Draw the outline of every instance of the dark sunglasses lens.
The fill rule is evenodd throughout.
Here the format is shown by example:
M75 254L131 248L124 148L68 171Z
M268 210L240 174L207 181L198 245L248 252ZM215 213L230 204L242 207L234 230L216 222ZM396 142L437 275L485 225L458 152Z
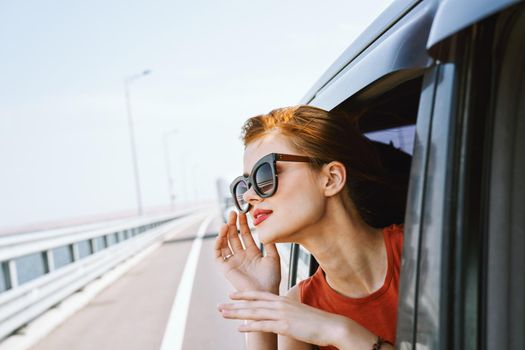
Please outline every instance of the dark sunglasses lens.
M244 199L243 195L248 191L248 187L245 181L239 181L235 187L234 190L235 196L235 200L237 204L239 209L242 211L246 210L248 206L248 204Z
M261 193L266 194L271 193L273 190L275 185L274 180L272 169L270 163L264 163L256 170L255 175L255 180L257 187Z

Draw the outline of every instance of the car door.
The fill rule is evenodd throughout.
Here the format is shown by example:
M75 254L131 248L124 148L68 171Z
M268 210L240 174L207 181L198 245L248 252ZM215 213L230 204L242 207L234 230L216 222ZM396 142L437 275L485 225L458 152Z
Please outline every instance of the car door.
M524 347L524 278L520 270L524 265L524 158L524 125L523 89L525 56L523 49L525 25L523 4L516 1L499 1L472 3L464 1L398 1L385 11L328 70L302 101L325 109L366 110L361 127L370 138L400 148L412 156L409 174L409 187L406 202L405 231L399 298L397 349L491 349ZM295 284L298 271L311 274L316 268L315 259L295 244L291 249L289 286ZM306 258L299 260L301 251Z
M517 156L525 148L519 140L523 137L524 110L522 105L525 63L522 43L525 36L523 5L504 1L465 6L466 2L444 1L437 11L429 38L428 51L437 61L429 86L430 119L423 166L413 170L424 177L416 196L419 201L414 210L408 210L407 222L418 222L419 248L412 267L416 270L412 279L406 273L400 287L400 310L406 309L407 302L413 303L412 315L400 313L398 331L407 323L412 324L412 340L409 332L399 332L399 348L452 349L498 349L524 346L523 295L523 273L518 273L519 266L525 266L521 251L524 247L523 212L524 189L523 176L524 157ZM417 221L410 213L421 213Z

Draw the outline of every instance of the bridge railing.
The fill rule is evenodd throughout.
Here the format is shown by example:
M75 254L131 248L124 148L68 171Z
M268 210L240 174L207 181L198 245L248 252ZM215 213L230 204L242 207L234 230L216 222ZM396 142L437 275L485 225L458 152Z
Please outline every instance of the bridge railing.
M7 336L118 264L139 252L155 242L163 239L174 227L184 225L184 222L195 222L195 215L189 215L198 212L199 209L191 209L167 215L161 215L102 225L90 225L89 229L71 228L5 236L0 236L0 340Z

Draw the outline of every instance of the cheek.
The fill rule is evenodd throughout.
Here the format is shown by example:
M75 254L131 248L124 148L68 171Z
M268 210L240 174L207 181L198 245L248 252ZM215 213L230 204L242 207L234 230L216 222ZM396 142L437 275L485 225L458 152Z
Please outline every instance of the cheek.
M290 191L286 193L282 193L285 197L279 201L279 206L283 206L284 210L288 211L289 213L304 212L309 212L313 209L318 206L322 199L313 189L305 186L297 186L294 191Z
M283 207L283 214L290 220L289 224L297 226L297 230L298 230L305 226L315 224L322 216L324 212L324 202L322 197L312 191L306 191L296 195L293 200L292 200Z
M288 238L292 235L301 231L307 227L313 225L321 219L324 214L325 203L324 198L309 181L305 181L305 178L296 181L293 185L290 185L291 178L286 182L280 183L277 193L273 197L269 198L269 204L274 210L271 221L268 221L268 225L263 225L258 229L261 241L266 242L270 241L275 242L289 242Z
M314 179L308 176L290 176L283 184L281 193L279 193L279 206L282 205L284 210L289 216L309 218L314 221L317 217L319 212L324 205L325 198L318 190Z
M324 196L320 192L314 178L297 172L285 180L282 185L280 183L277 193L279 196L279 204L283 203L288 210L309 212L322 204L324 200Z

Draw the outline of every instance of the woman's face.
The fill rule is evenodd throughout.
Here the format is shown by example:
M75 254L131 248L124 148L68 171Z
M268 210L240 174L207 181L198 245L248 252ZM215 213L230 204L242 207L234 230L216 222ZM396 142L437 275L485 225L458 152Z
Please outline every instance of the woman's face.
M308 163L298 162L285 162L277 161L276 166L278 177L278 188L273 196L266 198L259 197L251 187L244 195L245 200L251 204L250 215L254 219L254 211L258 209L271 211L266 219L256 225L256 230L262 243L279 242L295 242L303 232L305 228L310 227L320 220L324 214L325 202L325 196L323 195L319 172L312 169ZM285 137L277 132L273 132L247 145L244 154L244 174L250 174L255 163L264 156L270 153L280 153L298 155L305 155L293 148L287 141Z

